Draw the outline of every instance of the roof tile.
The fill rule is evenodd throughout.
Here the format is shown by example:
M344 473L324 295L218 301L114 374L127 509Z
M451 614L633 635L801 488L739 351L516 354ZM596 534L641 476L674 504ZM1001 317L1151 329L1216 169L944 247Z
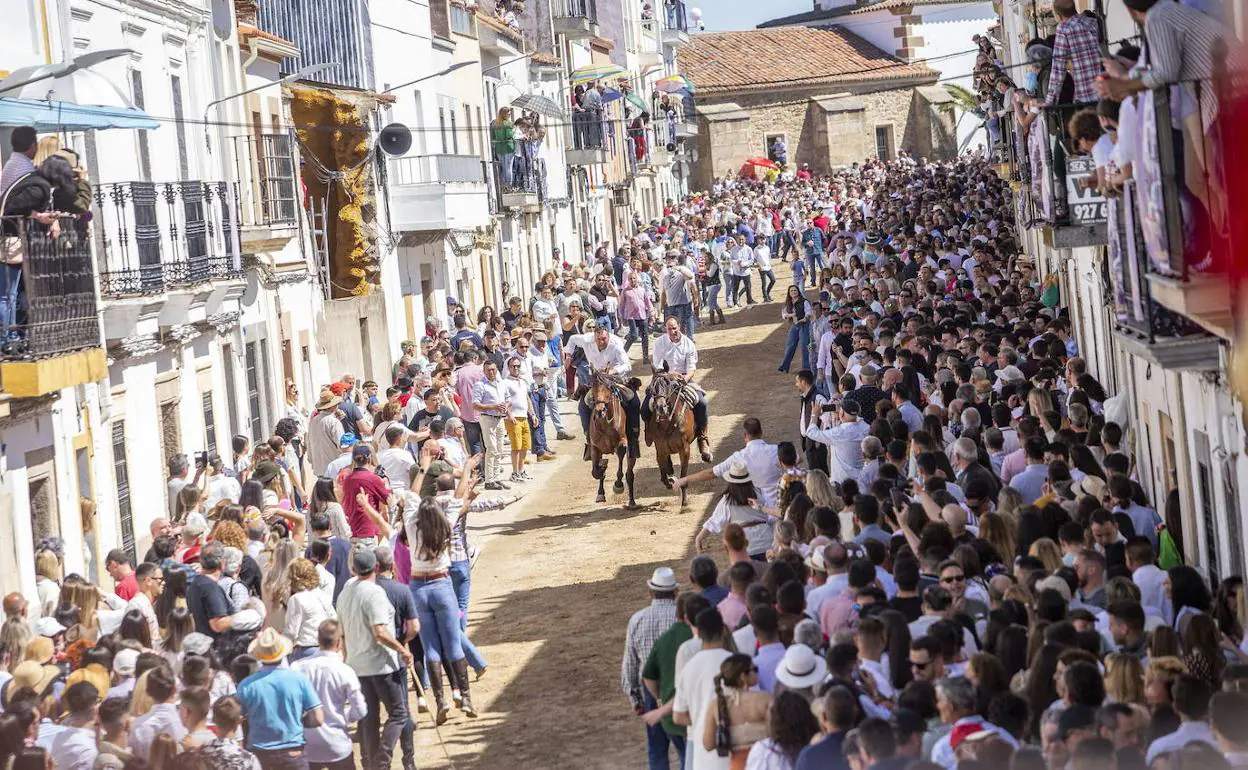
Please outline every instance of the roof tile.
M801 87L883 80L936 78L939 73L923 64L907 64L877 48L860 37L840 28L814 28L797 26L699 34L694 37L696 43L681 52L682 73L692 80L699 93L706 94L773 85L779 89L791 84Z

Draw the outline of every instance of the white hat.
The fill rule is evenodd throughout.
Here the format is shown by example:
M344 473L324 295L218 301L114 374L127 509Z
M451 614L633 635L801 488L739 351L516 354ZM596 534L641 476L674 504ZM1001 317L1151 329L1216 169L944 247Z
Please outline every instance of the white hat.
M133 676L135 672L139 652L135 650L123 648L116 653L113 660L113 672L121 676Z
M995 371L995 376L1004 382L1015 382L1024 380L1025 376L1021 370L1016 366L1010 365Z
M827 675L827 664L806 645L795 643L788 648L776 669L776 679L790 689L804 689L813 687L823 681Z
M182 527L181 532L189 536L196 537L202 535L208 531L208 524L206 519L202 514L196 513L189 513Z
M735 462L729 469L724 479L730 483L752 483L752 477L748 468L743 462Z
M648 583L648 587L652 590L657 591L671 591L677 589L677 582L673 570L667 567L660 567L655 569Z
M827 572L827 568L825 562L823 549L812 547L809 555L804 562L807 567L816 572Z
M35 630L39 636L51 638L56 636L66 631L66 627L60 623L53 617L46 616L38 619L35 624Z

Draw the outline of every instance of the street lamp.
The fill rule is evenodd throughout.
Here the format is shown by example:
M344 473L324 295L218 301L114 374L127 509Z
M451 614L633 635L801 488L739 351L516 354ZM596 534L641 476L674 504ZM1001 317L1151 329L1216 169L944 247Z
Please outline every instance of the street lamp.
M478 60L470 60L456 63L438 72L424 76L415 80L388 88L380 93L390 93L397 90L402 89L421 82L449 74L459 69L469 66L479 64Z
M275 81L267 82L249 89L209 102L205 107L203 119L207 136L207 125L209 114L212 108L220 104L275 85L281 85L292 81L299 80L332 67L333 63L322 63L304 67Z
M105 61L135 53L130 49L106 49L86 53L71 60L52 67L30 78L14 83L5 83L0 89L0 94L22 88L27 85L49 79L59 78L77 71L89 68Z

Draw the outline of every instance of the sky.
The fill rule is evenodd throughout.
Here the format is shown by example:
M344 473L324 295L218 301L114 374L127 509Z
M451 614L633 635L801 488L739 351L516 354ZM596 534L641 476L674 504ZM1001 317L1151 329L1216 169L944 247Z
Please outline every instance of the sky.
M701 7L705 24L708 31L724 31L754 28L759 23L775 18L804 12L813 9L813 0L686 0L686 7Z

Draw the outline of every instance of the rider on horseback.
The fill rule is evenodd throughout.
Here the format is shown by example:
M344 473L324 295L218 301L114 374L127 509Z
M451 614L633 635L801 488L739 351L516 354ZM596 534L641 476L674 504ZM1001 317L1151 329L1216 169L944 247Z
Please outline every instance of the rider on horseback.
M698 352L693 339L683 334L678 319L670 318L665 322L665 334L656 341L652 353L652 365L656 371L663 371L685 383L685 392L696 396L696 401L692 406L699 451L704 462L712 462L707 433L708 417L705 393L691 380L698 364ZM644 422L649 420L650 393L648 391L641 407L641 417Z
M578 349L584 353L584 360L578 367L578 410L586 442L584 460L589 461L589 425L592 406L589 401L590 370L601 371L620 378L628 378L631 373L631 362L622 342L605 327L599 326L590 334L578 335L570 338L567 351L570 356ZM626 414L629 449L631 457L637 457L641 454L638 439L640 431L640 405L635 391L622 391L617 393Z

